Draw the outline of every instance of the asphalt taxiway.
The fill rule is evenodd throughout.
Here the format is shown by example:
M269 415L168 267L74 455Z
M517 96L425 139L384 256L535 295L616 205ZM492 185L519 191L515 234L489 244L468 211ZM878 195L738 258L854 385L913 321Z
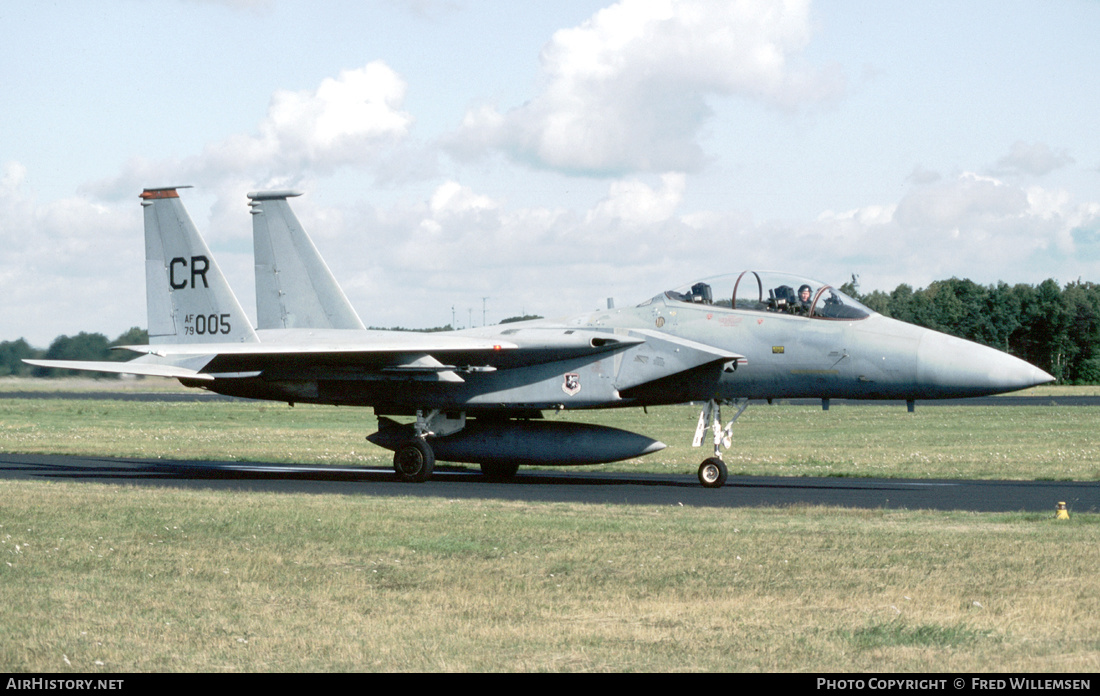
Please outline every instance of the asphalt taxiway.
M433 497L443 499L498 499L516 501L568 502L592 504L677 505L718 508L820 505L856 508L956 510L987 512L1029 511L1054 513L1056 504L1064 501L1071 512L1100 512L1100 482L892 479L731 476L722 489L703 489L694 475L633 474L562 470L521 470L513 480L504 483L486 481L476 470L441 468L424 484L398 483L390 468L319 466L205 461L159 460L46 455L0 454L0 479L53 480L145 486L332 495Z

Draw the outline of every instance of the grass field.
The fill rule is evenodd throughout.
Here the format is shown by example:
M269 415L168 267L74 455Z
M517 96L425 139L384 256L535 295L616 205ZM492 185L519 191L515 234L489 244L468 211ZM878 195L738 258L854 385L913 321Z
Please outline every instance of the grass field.
M735 446L724 455L731 474L798 476L874 476L878 477L1094 480L1100 477L1100 407L1064 407L920 406L910 415L904 407L885 405L835 405L827 412L815 406L751 405L734 426ZM0 451L166 458L285 462L291 463L390 466L392 453L364 441L377 422L370 409L255 402L180 403L49 399L44 400L0 399ZM547 417L605 424L648 435L669 444L668 449L646 457L598 467L594 470L693 474L710 449L689 446L698 416L698 407L676 406L640 410L569 411Z
M1094 574L1100 557L1100 526L1094 514L1056 523L1049 515L858 511L804 507L721 511L677 507L607 506L161 490L72 483L0 482L4 502L0 574L0 669L18 671L270 671L349 670L1094 671L1100 668L1100 595Z
M430 670L665 671L1095 671L1100 668L1100 516L1081 513L1059 522L1050 514L988 514L805 507L723 510L662 507L176 490L77 482L0 481L0 670L45 672ZM1099 469L1096 408L986 408L857 406L820 408L752 406L738 423L730 470L756 474L1096 479ZM21 399L0 401L0 449L6 451L388 465L390 454L363 441L375 421L368 410L239 403L183 404ZM698 413L685 408L561 415L638 430L671 444L669 450L617 467L693 475L701 454L687 446Z

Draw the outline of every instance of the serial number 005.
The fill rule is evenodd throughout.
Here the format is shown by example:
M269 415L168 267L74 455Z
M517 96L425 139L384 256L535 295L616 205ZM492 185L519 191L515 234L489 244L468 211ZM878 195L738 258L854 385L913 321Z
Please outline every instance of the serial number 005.
M232 331L228 312L223 314L197 315L188 316L185 322L185 333L188 335L203 335L228 334Z

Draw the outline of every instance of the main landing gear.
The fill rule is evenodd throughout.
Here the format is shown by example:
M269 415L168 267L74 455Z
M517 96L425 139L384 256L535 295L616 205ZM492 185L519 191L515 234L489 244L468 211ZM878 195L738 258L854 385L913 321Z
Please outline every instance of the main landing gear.
M415 427L415 436L401 444L394 450L394 469L400 481L407 482L420 483L425 481L431 476L435 463L434 453L426 438L430 435L445 436L462 430L465 426L465 412L460 413L457 418L450 417L442 411L434 409L426 412L418 409Z
M393 460L396 474L401 482L420 483L426 481L431 475L434 469L435 457L430 444L423 438L417 437L407 441L396 449ZM483 475L488 481L499 482L514 479L520 464L507 462L481 462L480 467Z
M748 399L738 399L728 403L738 405L738 410L725 426L721 426L721 406L723 402L712 399L706 403L700 415L692 447L700 447L705 433L709 429L713 434L714 456L705 460L699 467L698 478L703 486L709 488L718 488L724 485L728 476L728 470L721 457L723 447L727 449L732 445L732 426L748 405Z
M435 455L427 437L444 437L454 434L466 428L466 416L464 411L455 414L433 409L431 410L418 410L413 436L398 444L394 450L393 464L398 478L401 482L420 483L429 479L434 469ZM481 471L487 480L499 482L511 479L517 474L519 463L503 461L480 462Z
M434 468L435 459L434 454L429 444L422 437L416 437L399 446L396 450L393 458L395 471L399 479L404 482L424 482L429 478Z

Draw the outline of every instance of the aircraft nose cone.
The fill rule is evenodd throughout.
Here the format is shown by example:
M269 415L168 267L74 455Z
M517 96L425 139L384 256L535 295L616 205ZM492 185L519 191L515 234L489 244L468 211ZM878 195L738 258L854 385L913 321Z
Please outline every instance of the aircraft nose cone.
M1054 381L1055 377L1026 362L999 350L929 330L921 339L918 349L918 377L921 384L937 395L925 398L944 398L986 395L1014 391Z

